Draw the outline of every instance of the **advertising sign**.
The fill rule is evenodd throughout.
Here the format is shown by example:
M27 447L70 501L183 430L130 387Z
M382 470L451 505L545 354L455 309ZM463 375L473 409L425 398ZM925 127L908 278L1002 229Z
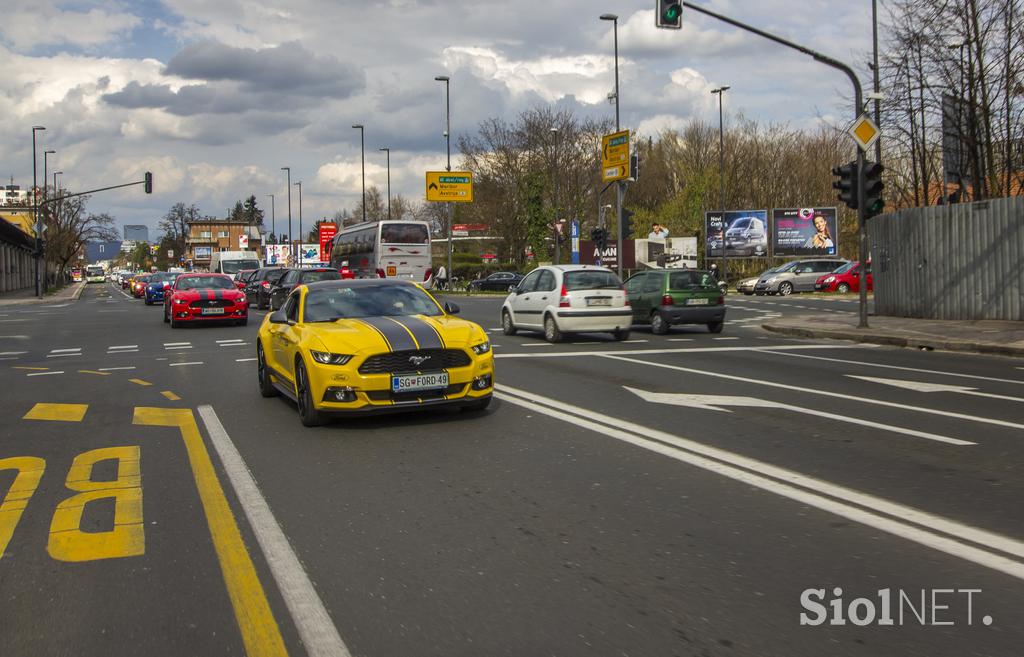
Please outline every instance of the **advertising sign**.
M212 247L208 246L196 246L194 252L194 256L196 260L210 260L212 257Z
M473 178L471 172L452 172L443 171L439 172L426 172L426 201L451 202L473 202Z
M722 257L724 243L727 256L746 257L766 257L768 253L769 232L767 216L767 210L745 210L741 211L726 211L723 231L722 211L705 212L705 258Z
M571 249L571 264L580 264L580 225L579 221L574 219L571 223L570 229Z
M601 148L602 158L602 182L608 182L629 178L629 165L630 133L627 129L619 132L603 135Z
M280 244L274 245L265 245L266 263L267 266L276 266L287 265L288 259L288 245Z
M238 238L238 245L240 250L247 250L249 245L249 236L245 234L240 234Z
M773 210L772 232L772 247L775 256L815 256L836 255L838 238L837 208L821 208L777 209Z
M617 269L617 244L615 240L610 240L603 251L599 250L594 242L590 240L580 240L580 264L600 265L614 270ZM623 240L624 257L623 264L624 269L633 269L637 268L635 240Z
M320 261L324 262L329 262L331 258L332 243L337 231L337 226L335 223L326 222L319 224Z
M313 264L321 262L320 253L320 244L302 244L299 251L300 256L299 260L300 266L306 264Z

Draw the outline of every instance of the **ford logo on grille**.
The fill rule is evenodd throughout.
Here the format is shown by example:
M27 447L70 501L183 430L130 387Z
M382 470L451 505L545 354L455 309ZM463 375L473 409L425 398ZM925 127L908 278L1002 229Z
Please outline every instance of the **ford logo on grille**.
M431 356L410 356L408 360L412 365L418 366L427 361L431 359Z

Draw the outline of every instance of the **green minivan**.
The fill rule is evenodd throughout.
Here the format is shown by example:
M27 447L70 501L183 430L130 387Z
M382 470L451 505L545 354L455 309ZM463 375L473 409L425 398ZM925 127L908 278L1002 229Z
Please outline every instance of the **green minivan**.
M712 273L702 270L682 269L642 271L627 279L624 285L632 308L634 323L649 323L654 334L666 334L672 324L705 324L711 333L720 333L723 329L726 309L723 296Z

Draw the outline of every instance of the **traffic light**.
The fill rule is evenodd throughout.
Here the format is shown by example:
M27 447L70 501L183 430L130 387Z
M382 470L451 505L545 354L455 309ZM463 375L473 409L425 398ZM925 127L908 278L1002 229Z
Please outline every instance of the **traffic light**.
M144 190L146 194L151 194L153 185L153 174L149 171L145 172L144 185Z
M639 179L639 173L640 163L639 156L635 154L630 156L630 174L629 179L635 182Z
M870 162L865 162L865 169L864 173L865 185L864 193L865 211L865 216L869 218L880 214L885 207L885 203L882 197L882 193L884 189L884 184L881 179L884 168L880 163Z
M632 239L634 228L632 219L634 214L635 213L625 208L621 208L620 227L620 234L623 239Z
M591 234L591 238L599 250L603 252L607 248L608 230L602 227L592 229Z
M831 169L833 174L840 179L832 183L833 188L841 191L837 197L849 207L856 210L858 206L857 199L857 165L855 161Z
M656 0L655 5L656 27L666 29L681 29L682 23L682 3L676 0Z

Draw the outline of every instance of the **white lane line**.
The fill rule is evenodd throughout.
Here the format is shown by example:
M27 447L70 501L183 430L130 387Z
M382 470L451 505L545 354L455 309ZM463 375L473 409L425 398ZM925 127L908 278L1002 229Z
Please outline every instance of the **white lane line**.
M83 355L79 352L72 353L68 353L54 354L52 353L47 355L46 358L72 357L79 357Z
M16 356L12 356L10 357L0 357L0 361L18 360L20 358Z
M50 352L54 354L64 353L81 352L81 348L67 348L63 349L54 349Z
M173 342L171 343L163 343L163 346L167 347L174 346L180 346L189 345L192 343L188 342Z
M676 460L879 530L947 554L1024 580L1024 564L1004 555L1024 558L1024 542L928 513L924 511L831 483L682 437L522 391L499 384L495 394L500 399L522 407L531 413L537 412L671 458Z
M739 340L739 338L737 337L716 337L711 339L718 341Z
M246 346L252 344L247 342L234 342L230 343L226 343L218 345L220 347L231 347Z
M242 339L231 339L229 340L217 340L215 341L219 344L223 344L230 343L242 342Z
M888 407L989 424L1016 429L1024 429L1024 424L1015 423L982 416L974 416L948 411L908 405L876 399L857 397L846 394L779 383L666 364L662 363L625 358L607 353L602 357L654 367L697 374L769 387L784 389L791 393L804 393L842 399L842 400Z
M687 342L694 341L694 339L690 338L670 338L666 340L669 342Z
M119 345L115 346L108 346L108 350L131 349L137 349L139 345Z
M184 362L168 363L172 367L179 366L203 365L205 363L201 362Z
M625 344L646 343L650 341L646 339L638 339L636 340L626 340L621 342L621 344Z
M108 349L107 354L109 355L127 353L136 353L141 350L137 349Z
M130 370L134 370L137 368L133 366L127 366L125 367L116 367L98 368L97 372L98 371L117 371Z
M550 346L554 346L554 344L545 342L531 342L527 343L522 343L522 347L531 347Z
M258 359L256 358L239 358L241 359L236 359L236 362L248 362L255 361Z
M781 356L786 356L803 358L869 367L873 367L940 375L946 376L1024 385L1024 381L966 374L900 366L842 359L772 351L771 347L759 348L764 353ZM1024 366L1016 368L1024 371ZM881 345L869 345L873 348Z
M349 657L350 653L297 556L243 459L211 406L203 404L198 410L210 439L220 459L228 479L251 527L307 652L312 657Z
M8 351L6 352L0 352L0 356L12 356L23 355L29 353L26 351Z
M42 372L30 373L26 375L30 377L63 374L66 372L62 371L50 371L48 372Z
M165 346L165 350L173 350L192 349L192 345L183 345L179 346Z
M733 352L756 351L762 350L767 347L757 347L749 346L731 347L724 346L720 347L693 347L623 350L618 350L613 352L603 351L564 351L552 353L520 353L495 355L499 358L548 358L598 356L604 356L609 353L613 353L617 355L653 355L710 352ZM767 348L784 350L855 349L863 345L824 345L786 344ZM543 345L554 346L547 343L523 343L522 346L539 346ZM770 338L777 340L781 338Z

